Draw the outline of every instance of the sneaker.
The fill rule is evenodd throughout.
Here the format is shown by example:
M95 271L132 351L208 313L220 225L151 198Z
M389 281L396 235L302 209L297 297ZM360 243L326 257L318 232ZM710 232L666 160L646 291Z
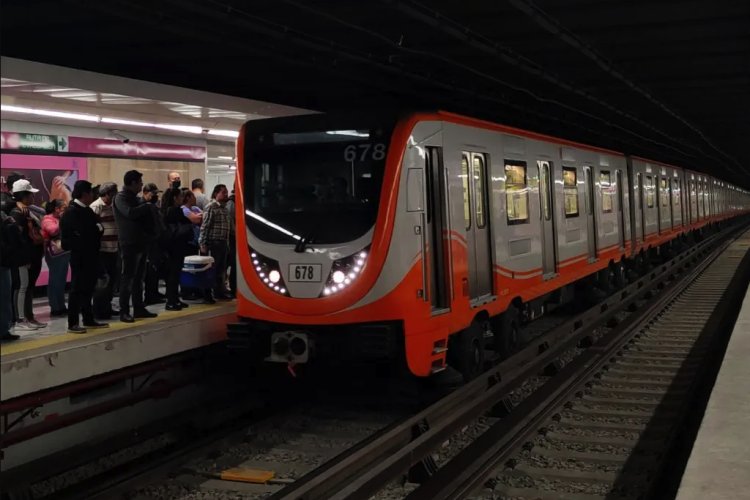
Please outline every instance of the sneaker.
M32 320L28 320L29 323L36 326L39 329L47 327L47 323L40 322L34 319L30 319Z
M18 331L34 331L40 328L26 320L19 320L15 325L15 329Z

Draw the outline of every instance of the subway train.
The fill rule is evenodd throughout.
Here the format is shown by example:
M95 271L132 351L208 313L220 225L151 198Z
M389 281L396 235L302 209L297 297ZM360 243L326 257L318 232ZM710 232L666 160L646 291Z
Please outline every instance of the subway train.
M402 364L415 376L427 377L452 366L469 378L481 371L486 351L503 355L513 350L520 324L578 299L582 293L616 287L657 254L670 251L706 226L745 213L750 202L746 191L705 174L625 154L445 112L386 116L313 115L249 121L243 126L237 144L236 213L238 323L229 324L230 346L249 347L255 359L288 364L340 362L359 359Z

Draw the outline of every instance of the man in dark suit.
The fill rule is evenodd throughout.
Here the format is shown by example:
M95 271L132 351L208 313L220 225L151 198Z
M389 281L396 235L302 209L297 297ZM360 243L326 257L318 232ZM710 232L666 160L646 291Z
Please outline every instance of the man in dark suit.
M94 318L92 303L92 297L97 280L99 267L98 262L101 237L104 228L99 222L97 215L93 212L89 206L94 200L91 182L80 180L75 183L72 194L73 200L61 218L60 224L62 248L71 252L70 264L72 279L68 310L68 333L86 333L86 328L107 328L109 324L97 322ZM79 323L79 317L82 313L83 319L83 327Z

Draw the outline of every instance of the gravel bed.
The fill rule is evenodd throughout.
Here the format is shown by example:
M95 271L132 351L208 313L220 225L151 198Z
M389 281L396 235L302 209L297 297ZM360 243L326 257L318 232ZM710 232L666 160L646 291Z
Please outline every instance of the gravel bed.
M636 431L632 431L612 429L602 429L594 428L588 429L577 427L567 427L563 425L555 424L549 427L550 431L572 436L590 436L595 437L618 438L631 439L636 440L640 437L640 433Z
M619 405L613 403L611 404L603 404L593 403L583 400L579 400L575 405L576 408L605 412L609 410L632 412L639 412L652 413L654 412L654 408L650 406Z
M614 392L614 389L618 388L617 386L608 386L602 387L600 386L590 393L591 397L603 398L635 400L642 400L645 402L658 402L662 400L664 394L668 392L666 389L663 390L657 387L653 387L649 386L645 387L640 387L641 390L660 391L660 394L634 393L624 393ZM639 387L628 386L626 387L618 387L621 389L638 390ZM608 391L609 388L612 392Z
M534 445L539 447L563 452L570 451L603 453L621 455L629 455L633 450L628 447L622 447L610 445L587 443L581 443L561 441L539 437L535 439Z
M611 485L607 483L594 483L571 481L564 481L547 478L534 478L524 475L520 475L502 474L496 478L499 483L508 486L518 488L535 488L539 490L548 491L558 493L580 493L596 495L605 495L609 493L611 489Z
M611 463L601 463L587 462L574 458L568 458L566 459L554 457L536 455L525 451L523 456L518 457L520 462L538 468L546 468L562 470L567 470L609 472L620 472L622 468L621 464Z
M573 420L584 423L591 422L621 424L647 425L650 419L640 417L610 416L595 416L583 415L571 412L564 412L560 415L567 419Z
M163 448L175 442L177 438L169 435L161 435L121 450L113 454L104 457L43 481L33 484L30 488L33 494L33 498L38 498L49 495L64 488L71 486L96 475L103 473L121 464L129 462L156 450Z

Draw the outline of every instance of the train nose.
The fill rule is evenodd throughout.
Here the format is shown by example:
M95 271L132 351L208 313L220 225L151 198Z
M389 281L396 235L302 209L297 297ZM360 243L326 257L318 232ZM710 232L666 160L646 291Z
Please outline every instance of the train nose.
M306 332L290 331L284 332L273 332L271 339L271 354L266 361L276 362L293 363L297 364L307 362L309 358L311 340Z

